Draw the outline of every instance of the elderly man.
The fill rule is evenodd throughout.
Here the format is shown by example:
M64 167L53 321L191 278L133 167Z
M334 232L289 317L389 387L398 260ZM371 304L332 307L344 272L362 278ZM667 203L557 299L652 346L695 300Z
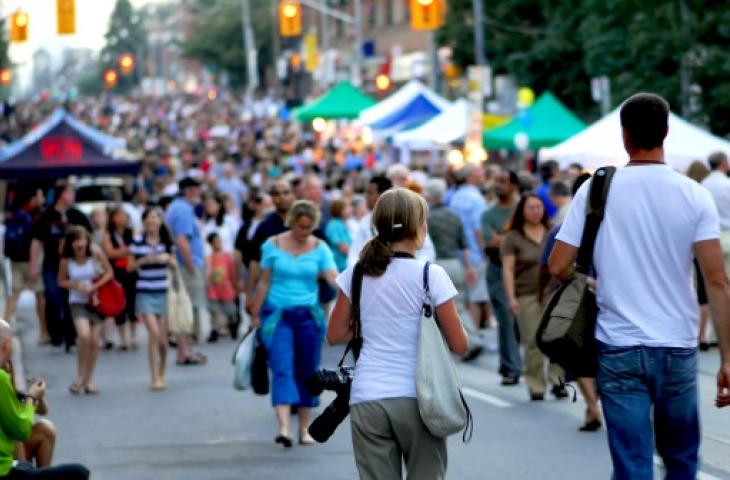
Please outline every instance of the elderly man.
M483 252L484 244L481 229L481 220L484 213L487 209L487 203L480 189L485 181L485 173L481 165L473 164L468 164L457 172L457 179L462 183L451 198L450 209L459 216L465 231L469 252L469 256L477 276L477 283L468 290L467 297L470 312L475 325L480 326L483 317L489 322L489 310L488 306L490 299L486 283L487 266Z
M205 287L203 274L204 262L204 250L200 226L197 221L194 208L201 202L201 186L194 178L186 177L179 182L179 195L170 205L167 210L166 219L174 240L177 251L177 259L180 269L182 279L193 306L195 333L200 334L200 317L201 309L205 307ZM178 355L177 364L182 365L196 365L205 363L206 359L202 354L192 352L189 347L191 339L189 335L180 334L178 338Z
M22 395L20 400L12 383L11 377L4 369L0 368L0 478L19 479L25 478L42 479L85 480L89 478L89 471L81 465L62 465L35 470L29 462L14 462L14 455L16 442L25 442L31 435L35 411L39 401L45 393L45 383L39 379L30 387L27 395ZM0 365L7 365L12 355L12 330L8 323L0 319Z
M469 252L463 227L460 218L443 204L447 188L446 182L442 179L436 178L428 181L425 187L425 195L430 207L430 211L428 219L428 230L434 245L436 256L436 263L443 267L451 279L457 291L457 298L454 299L463 325L468 335L470 348L464 357L464 361L469 361L478 357L483 350L482 344L483 340L475 328L466 308L465 297L467 286L476 284L476 275L470 263Z

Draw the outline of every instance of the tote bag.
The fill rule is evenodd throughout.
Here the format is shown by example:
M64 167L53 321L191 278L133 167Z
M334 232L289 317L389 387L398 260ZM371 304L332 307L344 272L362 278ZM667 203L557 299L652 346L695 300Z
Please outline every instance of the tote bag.
M194 321L192 304L180 273L180 266L175 265L170 267L170 285L167 292L167 308L168 328L171 333L176 334L193 334L194 330Z
M251 388L252 380L252 366L254 358L255 342L255 329L249 329L239 343L235 352L233 360L234 368L234 378L233 385L236 390L244 390Z
M470 437L473 424L469 408L461 392L455 363L439 328L432 304L428 282L429 261L424 267L423 281L424 299L421 317L421 325L417 360L416 389L417 400L421 417L428 430L436 437L445 437L463 430L463 441L467 442Z

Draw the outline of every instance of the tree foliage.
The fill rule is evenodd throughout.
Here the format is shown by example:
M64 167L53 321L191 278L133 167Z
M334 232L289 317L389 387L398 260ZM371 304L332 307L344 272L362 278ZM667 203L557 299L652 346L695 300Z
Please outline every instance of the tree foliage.
M117 90L122 91L127 91L140 82L142 76L144 56L146 52L147 36L143 24L141 15L135 11L129 0L117 0L109 21L109 25L105 37L105 46L101 49L100 62L103 71L111 67L119 71L118 62L120 55L124 53L131 53L135 56L136 66L133 72L129 75L120 75Z
M0 35L0 68L10 66L9 53L9 44L8 35ZM7 23L5 18L0 18L0 32L6 32L6 23Z
M193 0L195 23L191 34L183 43L183 55L198 60L215 73L227 72L232 85L240 86L245 84L247 77L246 62L243 46L241 0ZM265 0L250 0L251 8L251 19L258 56L259 75L272 58L271 41L272 36L271 3Z
M487 3L482 23L486 41L486 53L495 74L511 74L522 85L528 85L538 92L551 90L584 118L590 120L598 117L598 109L590 95L590 78L605 74L610 80L613 107L634 93L641 91L656 92L669 100L675 112L687 111L690 120L708 124L716 134L730 135L730 85L726 80L730 74L730 10L720 2L704 0L584 0L580 2L568 2L564 0L501 0ZM453 60L462 67L474 63L472 0L450 0L447 20L437 35L439 43L453 47ZM687 67L688 83L683 89L682 64Z

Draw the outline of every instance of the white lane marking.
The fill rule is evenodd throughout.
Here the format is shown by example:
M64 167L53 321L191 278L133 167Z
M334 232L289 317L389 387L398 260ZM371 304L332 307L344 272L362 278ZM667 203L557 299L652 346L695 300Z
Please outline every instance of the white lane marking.
M697 475L696 480L722 480L721 478L707 473L698 471ZM654 455L653 460L654 458L654 465L664 468L663 460L657 455Z
M490 404L499 408L508 408L513 406L513 404L491 395L467 387L463 387L462 392L466 395L482 401L486 403Z
M711 434L704 433L702 436L705 438L715 441L719 443L722 443L726 445L730 445L730 439L729 439L725 437L718 436Z

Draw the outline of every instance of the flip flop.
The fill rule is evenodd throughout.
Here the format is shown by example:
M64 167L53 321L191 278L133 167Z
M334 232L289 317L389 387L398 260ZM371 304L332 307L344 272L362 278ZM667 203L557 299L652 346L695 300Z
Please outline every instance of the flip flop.
M80 395L80 394L82 390L82 386L78 384L74 383L73 384L69 386L69 391L71 394L76 396Z

